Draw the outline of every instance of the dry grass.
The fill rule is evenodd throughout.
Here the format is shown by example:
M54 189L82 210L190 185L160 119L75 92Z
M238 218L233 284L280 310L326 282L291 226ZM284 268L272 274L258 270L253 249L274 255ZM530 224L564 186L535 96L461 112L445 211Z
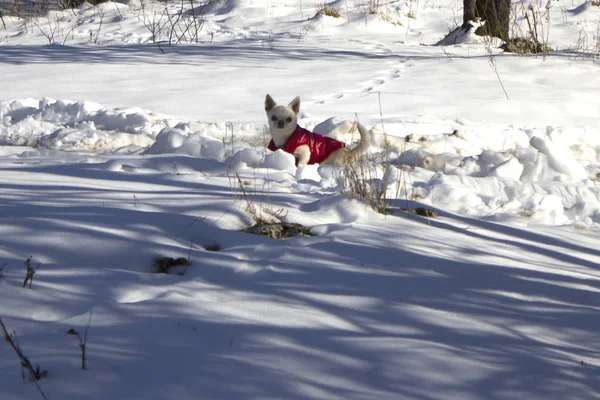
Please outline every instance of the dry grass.
M389 208L390 200L388 190L388 174L390 167L389 163L381 163L372 156L364 155L345 165L338 177L338 184L341 192L350 198L357 199L365 203L381 214L386 214Z
M335 18L340 18L341 14L338 9L327 4L321 4L317 6L317 9L318 13Z

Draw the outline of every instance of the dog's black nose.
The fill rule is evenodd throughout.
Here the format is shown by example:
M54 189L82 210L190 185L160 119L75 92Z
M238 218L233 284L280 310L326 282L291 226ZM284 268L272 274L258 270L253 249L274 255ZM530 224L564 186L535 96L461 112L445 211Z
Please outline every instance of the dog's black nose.
M279 129L283 129L285 126L285 121L281 120L279 120L277 124Z

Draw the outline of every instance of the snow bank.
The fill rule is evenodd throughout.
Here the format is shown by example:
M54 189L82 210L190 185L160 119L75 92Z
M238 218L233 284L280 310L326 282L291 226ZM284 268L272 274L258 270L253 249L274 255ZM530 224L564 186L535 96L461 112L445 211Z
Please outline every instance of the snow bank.
M176 128L164 128L158 135L155 142L151 147L144 151L144 155L161 154L181 154L218 160L223 161L225 157L225 152L224 143L198 135L187 135L183 130Z
M546 225L577 224L595 228L600 225L600 189L597 179L600 169L600 133L596 127L505 127L467 121L455 121L456 130L452 133L401 135L409 122L418 133L418 124L413 119L386 125L386 136L376 129L367 163L371 171L368 178L381 182L385 178L390 198L416 198L423 203L468 216L513 222L516 215L524 223L531 222ZM25 146L2 151L5 156L53 156L44 150L83 151L111 153L136 152L146 156L177 154L213 160L219 163L234 161L238 172L277 181L292 190L301 192L340 191L344 172L340 168L312 166L296 168L294 157L282 151L271 152L266 149L267 138L263 125L179 121L137 108L111 110L92 102L46 99L23 99L0 102L0 146ZM360 138L351 121L334 117L317 123L305 118L303 124L314 127L314 131L350 143ZM445 124L431 119L427 123L440 126Z
M0 145L20 145L52 149L97 151L102 150L115 150L125 147L144 148L153 143L155 132L167 123L138 108L121 110L107 110L92 102L84 101L57 100L46 98L40 100L28 99L0 102Z
M0 101L0 145L15 146L28 146L37 148L72 151L126 151L131 152L144 150L145 154L183 154L223 161L226 152L231 152L232 131L238 146L247 146L247 137L252 137L254 141L261 141L257 134L264 128L246 124L237 124L233 125L196 122L182 122L174 118L153 113L136 107L123 109L106 109L101 105L87 101L58 100L49 98L37 99L20 99L9 101Z

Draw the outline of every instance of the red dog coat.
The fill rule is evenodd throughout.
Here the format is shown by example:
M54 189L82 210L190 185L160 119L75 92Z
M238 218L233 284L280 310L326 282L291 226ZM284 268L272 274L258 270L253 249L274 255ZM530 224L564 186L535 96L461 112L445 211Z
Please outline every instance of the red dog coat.
M297 125L297 127L287 141L281 148L287 153L294 154L294 152L300 145L307 145L310 150L310 158L307 164L320 164L332 153L337 150L345 147L345 143L341 142L329 137L325 137L319 134L313 133ZM268 146L268 150L275 151L278 149L272 139Z

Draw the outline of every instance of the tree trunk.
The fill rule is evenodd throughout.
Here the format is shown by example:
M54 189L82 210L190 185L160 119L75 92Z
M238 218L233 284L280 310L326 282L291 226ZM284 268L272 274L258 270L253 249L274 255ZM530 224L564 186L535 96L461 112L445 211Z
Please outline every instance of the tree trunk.
M480 35L486 35L496 37L506 41L509 39L509 33L510 11L511 0L463 0L464 7L463 14L463 25L465 28L469 21L474 21L478 18L486 23L483 26L477 29L476 33Z
M467 27L470 21L475 21L476 17L476 0L464 0L463 3L463 27Z

